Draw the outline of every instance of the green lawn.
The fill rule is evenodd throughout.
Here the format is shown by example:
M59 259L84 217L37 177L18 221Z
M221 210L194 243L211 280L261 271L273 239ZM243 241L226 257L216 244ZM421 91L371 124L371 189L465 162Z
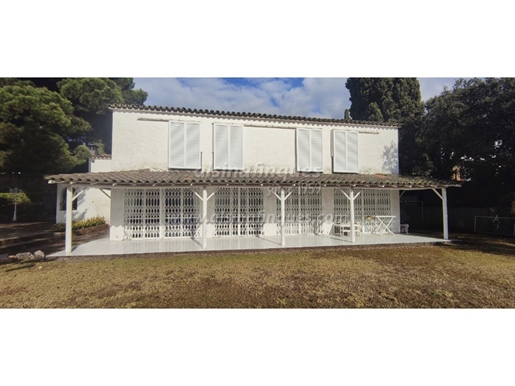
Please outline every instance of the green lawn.
M462 236L460 243L449 245L322 249L253 252L157 256L148 255L102 259L61 259L23 268L11 265L0 266L0 307L5 308L360 308L515 308L515 240L472 236Z

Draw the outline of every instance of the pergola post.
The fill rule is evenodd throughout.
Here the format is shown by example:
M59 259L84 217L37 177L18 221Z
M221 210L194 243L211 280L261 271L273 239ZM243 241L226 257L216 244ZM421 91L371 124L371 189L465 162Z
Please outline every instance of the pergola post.
M205 186L203 187L202 198L202 248L205 249L207 248L207 201L208 203L207 190Z
M351 186L350 191L350 195L347 195L340 187L340 190L349 201L350 203L350 221L351 243L355 243L356 242L355 231L355 220L354 216L355 212L354 203L355 199L362 193L358 192L355 196L354 194L354 190Z
M285 202L293 192L291 192L286 195L285 196L285 191L284 187L281 187L281 191L279 196L275 191L271 192L280 200L281 204L281 246L285 246L286 245L285 236Z
M284 187L282 187L281 190L281 194L280 198L281 204L281 246L285 246L286 245L285 238L285 196Z
M202 225L202 230L201 234L202 238L202 248L205 249L207 248L207 204L209 199L214 196L218 189L211 193L211 195L207 196L207 190L206 186L203 186L202 195L203 196L199 195L192 187L192 191L198 198L202 203L202 215L201 219Z
M448 223L448 218L447 199L447 195L446 188L442 188L442 205L443 225L443 235L445 240L449 240Z
M351 243L355 243L356 242L355 231L355 221L354 214L355 216L354 199L355 201L354 193L354 189L352 188L351 187L349 201L350 199L350 227L351 239Z
M70 254L72 250L72 214L73 190L72 185L68 185L66 195L66 204L65 227L65 253Z
M443 227L443 236L444 240L448 240L449 238L448 223L448 217L447 200L447 196L446 187L441 187L442 191L441 195L435 188L432 189L442 201L442 205Z

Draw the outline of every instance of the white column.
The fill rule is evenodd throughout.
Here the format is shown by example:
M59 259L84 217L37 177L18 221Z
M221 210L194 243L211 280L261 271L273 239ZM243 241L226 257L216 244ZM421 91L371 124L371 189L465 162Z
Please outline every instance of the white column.
M207 249L207 201L208 203L207 190L205 186L203 187L202 198L202 245L203 249Z
M443 224L443 238L446 240L450 239L449 238L448 225L448 220L447 201L447 197L446 188L442 188L442 204Z
M281 194L280 198L281 204L281 245L284 246L286 245L285 240L285 195L284 188L281 188Z
M446 188L441 188L442 190L442 194L441 194L434 188L432 189L442 201L442 206L443 228L443 237L445 240L449 240L448 223L447 200L447 197Z
M68 185L66 195L66 204L65 227L65 253L70 254L72 250L72 210L73 190L72 185Z
M352 187L350 190L350 195L349 199L350 203L350 227L351 239L351 243L355 243L356 242L355 229L355 225L354 212L355 214L354 207L354 201L355 199L354 194L354 190Z

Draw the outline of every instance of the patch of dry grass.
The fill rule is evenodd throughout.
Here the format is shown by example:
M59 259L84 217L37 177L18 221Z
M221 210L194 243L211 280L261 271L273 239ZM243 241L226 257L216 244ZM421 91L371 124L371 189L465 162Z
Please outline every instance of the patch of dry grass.
M475 236L461 239L459 244L432 246L405 246L395 247L320 249L217 254L171 255L167 257L147 255L135 257L108 259L70 259L36 264L25 269L7 271L6 267L0 267L0 307L7 308L362 308L515 308L515 242L511 240Z

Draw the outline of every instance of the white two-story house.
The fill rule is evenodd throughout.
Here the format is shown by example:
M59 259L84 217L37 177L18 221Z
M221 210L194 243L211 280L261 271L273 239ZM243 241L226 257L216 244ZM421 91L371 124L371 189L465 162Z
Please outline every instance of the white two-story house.
M196 238L205 246L208 238L281 236L283 246L285 236L311 234L328 235L335 231L335 225L349 224L351 242L357 234L373 232L377 217L384 219L389 232L400 232L399 195L406 189L433 189L442 199L445 208L446 188L455 184L416 177L402 177L398 175L398 127L394 124L337 119L313 118L151 106L113 105L112 154L109 160L92 160L102 164L88 173L47 176L49 182L58 184L59 209L65 210L66 197L73 199L77 191L96 190L95 203L85 199L82 208L92 213L109 212L110 240ZM448 235L444 215L444 239ZM69 203L68 208L73 212L73 205ZM103 210L92 209L96 205Z

